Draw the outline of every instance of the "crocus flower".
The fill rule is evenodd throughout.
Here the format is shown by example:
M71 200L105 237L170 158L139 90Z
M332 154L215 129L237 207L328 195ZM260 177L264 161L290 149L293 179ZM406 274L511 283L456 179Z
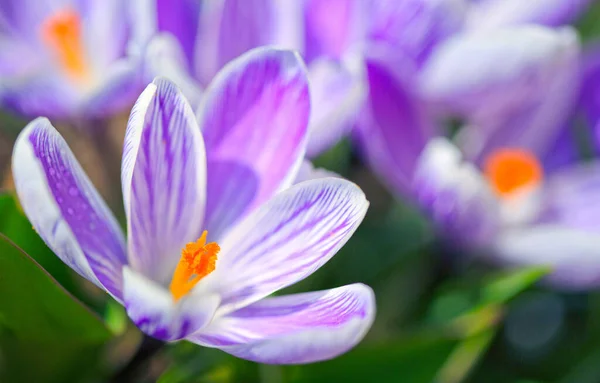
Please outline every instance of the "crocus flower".
M92 1L64 0L59 1L3 0L0 4L0 106L26 116L45 115L62 119L75 119L83 117L101 117L119 110L131 104L143 88L139 74L141 61L132 44L133 33L128 3L120 0L96 0Z
M146 334L167 341L183 339L208 347L215 347L242 358L265 363L306 363L332 358L357 344L369 329L375 314L373 291L366 285L354 284L323 291L269 297L274 292L307 277L330 259L345 243L363 219L369 203L355 184L338 178L323 178L302 182L290 187L304 154L309 113L309 99L305 70L300 58L289 50L257 49L230 63L218 74L205 93L196 118L188 102L171 82L158 78L142 93L133 109L126 133L122 166L122 185L129 238L124 238L119 226L64 142L45 117L33 120L20 135L14 148L13 169L16 188L23 208L38 233L63 261L123 304L131 320Z
M308 36L314 32L314 18L303 16L308 12L315 14L326 10L332 25L322 20L320 25L335 33L336 28L342 28L338 36L345 38L346 34L354 35L348 28L354 28L354 24L337 25L338 21L345 23L349 4L344 1L307 2L262 0L223 0L196 2L181 0L154 0L145 2L144 12L151 25L144 28L148 33L149 42L146 57L146 77L164 76L174 81L191 101L201 97L203 87L211 81L216 72L231 60L250 49L267 45L274 45L299 51L307 62L311 91L312 109L310 119L310 132L307 153L308 157L314 157L334 144L350 130L354 118L365 95L365 89L359 57L352 52L350 38L343 42L333 40L326 44ZM308 8L319 8L312 11Z
M424 69L429 75L425 84L428 94L444 94L471 118L458 134L454 142L445 137L429 113L428 105L411 94L420 85L399 68L381 58L368 61L371 103L363 115L361 128L363 146L369 163L385 184L398 195L407 198L422 209L435 223L441 235L457 246L495 261L515 265L547 265L554 269L547 281L564 289L584 289L600 285L600 236L596 208L600 182L600 162L577 164L568 118L574 107L579 81L577 40L571 30L553 30L540 27L522 27L520 32L511 28L492 31L484 42L476 36L464 36L448 43L450 51L436 53L447 57L446 62L456 64L444 69L441 65ZM507 108L501 112L482 109L473 99L505 101L491 106ZM449 71L454 77L437 76L436 70ZM495 122L483 117L497 115L499 124L484 125ZM502 40L502 44L486 46L485 41ZM567 161L557 164L557 157L567 153ZM481 61L487 65L474 65L471 61ZM511 99L517 104L508 109ZM523 104L524 94L530 98ZM434 86L433 78L441 79Z
M398 63L394 65L415 69L411 76L421 76L420 70L428 65L433 53L443 48L450 37L468 35L477 36L483 31L527 24L555 26L565 24L575 19L588 5L589 0L521 1L513 0L309 0L290 2L271 0L222 0L199 2L155 0L147 3L154 5L148 18L155 21L154 29L172 36L163 35L153 40L148 58L149 76L165 75L177 82L191 99L200 96L199 86L208 82L221 67L234 57L256 46L274 44L298 50L308 63L313 105L307 156L312 158L330 148L354 128L361 114L361 106L368 102L370 85L367 70L369 57L374 54L391 54ZM489 101L472 97L480 108L489 108ZM502 106L508 101L496 99L493 103ZM495 119L488 110L486 118L489 122ZM454 75L445 73L446 78L452 79ZM438 107L450 107L442 102ZM443 60L438 60L439 65L444 66ZM411 97L420 97L416 91Z

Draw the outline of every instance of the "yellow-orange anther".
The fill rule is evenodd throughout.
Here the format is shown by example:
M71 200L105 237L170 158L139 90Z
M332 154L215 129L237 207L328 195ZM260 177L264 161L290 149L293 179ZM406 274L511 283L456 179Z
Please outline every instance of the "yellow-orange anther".
M174 272L170 286L170 290L174 300L178 300L186 294L203 278L215 270L217 258L220 248L218 244L214 242L206 243L207 231L204 231L199 239L195 242L188 243L182 251L180 260Z
M75 79L80 80L84 80L89 74L89 68L87 64L82 37L81 21L78 13L71 9L63 9L53 14L44 21L41 27L41 32L43 40L52 51L60 62L66 72Z
M513 192L525 187L534 187L540 183L543 177L543 170L537 158L531 153L523 150L515 149L502 149L493 153L486 159L485 166L485 174L488 180L499 196L508 196Z

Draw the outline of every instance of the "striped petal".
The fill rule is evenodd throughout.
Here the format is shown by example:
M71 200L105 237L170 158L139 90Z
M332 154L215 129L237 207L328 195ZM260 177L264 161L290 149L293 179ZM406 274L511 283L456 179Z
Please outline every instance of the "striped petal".
M530 0L526 1L518 0L485 0L472 4L467 24L469 28L478 30L502 27L507 25L524 24L541 24L549 26L560 26L575 21L577 17L581 15L594 0Z
M190 74L188 70L185 57L181 47L177 41L173 36L166 34L159 34L152 39L146 48L146 52L144 70L144 80L149 82L156 77L164 77L175 83L179 88L192 106L198 105L201 98L201 89L200 85Z
M467 157L481 161L487 153L503 146L524 148L542 156L553 143L570 112L577 95L579 43L575 31L569 28L554 29L528 25L482 32L477 34L456 35L435 51L422 72L421 91L426 99L468 120L469 126L460 131L461 145ZM498 66L497 62L506 62L504 66Z
M299 56L291 51L263 48L259 48L241 56L221 71L207 90L199 114L199 119L206 145L208 165L207 230L218 238L226 228L241 216L267 200L277 191L290 185L302 160L305 149L310 105L305 68Z
M465 244L475 246L487 245L495 237L500 224L500 210L499 203L483 176L474 165L465 161L457 147L444 138L436 138L429 142L419 160L413 183L413 194L416 201L429 215L447 238L460 244Z
M161 283L167 283L180 257L181 250L186 243L193 241L199 236L203 222L206 191L206 162L203 141L191 108L179 90L167 80L157 79L147 87L138 100L132 112L126 132L122 168L122 182L129 237L128 242L130 262L134 268L150 278Z
M198 296L192 293L185 296L179 301L175 302L171 294L163 287L126 266L123 272L123 288L124 303L127 313L137 327L150 336L166 341L171 341L181 339L186 336L201 329L210 322L219 304L219 299L218 295Z
M200 20L200 27L198 39L196 43L196 65L199 76L203 85L208 84L221 68L235 58L254 48L274 43L276 42L277 19L275 16L277 11L276 2L272 0L221 0L204 3Z
M347 134L355 124L355 119L366 96L367 91L365 82L358 70L348 67L344 64L325 59L318 59L311 64L309 70L309 80L311 87L311 110L309 134L309 141L307 147L307 157L315 157L333 146ZM355 61L352 66L356 67L363 64Z
M560 224L568 227L600 232L600 201L598 197L600 193L600 160L568 167L550 176L544 188L544 202L545 208L541 215L540 222Z
M68 265L81 275L113 295L117 300L121 300L122 278L122 267L126 262L124 237L116 220L78 163L64 140L46 118L38 118L26 126L16 141L13 154L13 175L18 196L25 212L37 232L51 249Z
M280 289L305 278L324 264L341 248L354 232L364 217L369 204L362 191L354 184L346 180L334 178L323 178L300 183L278 194L270 201L256 210L231 230L225 238L220 242L221 250L215 271L207 279L206 287L218 291L222 298L221 312L231 311L256 301Z
M347 351L360 342L370 328L375 315L375 297L370 287L362 284L355 284L329 290L268 298L259 301L214 321L208 327L188 338L193 342L210 347L215 347L241 358L263 363L276 364L295 364L315 362L333 358Z
M407 195L411 190L412 179L418 159L428 140L433 135L433 127L415 94L414 71L402 64L401 59L388 55L375 54L367 58L366 69L369 86L369 96L359 116L358 123L358 130L360 141L368 162L377 174L397 193Z
M546 280L551 284L560 288L572 290L585 290L600 286L600 233L587 230L583 230L559 224L541 224L528 227L522 227L504 231L496 240L492 248L493 254L501 262L516 266L547 266L552 268L552 272Z

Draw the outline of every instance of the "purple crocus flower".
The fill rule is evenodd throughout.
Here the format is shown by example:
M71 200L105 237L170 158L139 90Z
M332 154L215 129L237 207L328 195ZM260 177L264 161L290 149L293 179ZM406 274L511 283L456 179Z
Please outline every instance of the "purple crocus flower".
M310 132L307 153L308 157L314 157L334 144L348 132L365 94L360 57L351 50L354 40L356 23L346 20L351 8L361 5L338 0L330 1L298 1L282 2L270 0L222 0L195 2L183 0L154 0L145 2L144 12L148 15L144 20L151 20L150 25L143 27L147 32L149 42L146 57L146 77L164 76L174 81L182 90L188 99L197 100L201 97L202 89L225 64L246 51L260 46L273 45L299 51L307 63L311 94ZM319 41L309 36L319 27L327 27L329 31L345 41L337 41L334 37L327 42ZM308 14L315 15L327 11L328 20L316 20Z
M204 95L196 117L183 95L170 81L157 79L145 89L133 109L126 133L122 166L122 182L128 234L126 241L116 221L62 139L45 117L32 121L19 136L14 149L13 168L16 189L25 212L44 241L67 264L122 303L133 322L146 334L167 341L184 339L208 347L215 347L242 358L265 363L306 363L332 358L356 345L370 328L375 312L374 291L360 283L324 291L269 297L275 292L312 274L341 248L361 222L369 205L362 191L351 182L337 178L323 178L302 182L290 187L304 154L309 113L309 100L306 73L300 57L290 51L258 48L231 62L215 78Z
M437 225L441 234L456 245L493 260L512 265L548 265L554 270L547 280L558 287L568 289L584 289L600 285L600 234L596 209L600 184L600 162L576 164L575 149L568 120L577 99L579 79L578 41L571 29L554 30L535 26L494 29L480 36L468 35L453 37L444 49L434 53L423 70L424 76L416 79L388 61L390 56L374 57L368 61L371 102L363 113L360 128L363 147L370 164L390 189L421 207ZM425 102L428 98L452 107L468 123L458 132L455 143L444 137L429 113L431 105ZM556 158L565 154L567 160L559 164ZM415 89L421 90L420 97L413 97Z
M133 41L133 30L128 2L117 0L97 0L91 1L69 0L1 0L0 5L0 106L26 116L46 115L54 118L69 119L100 117L119 111L132 103L143 87L139 74L141 66L141 55L136 53L136 47Z

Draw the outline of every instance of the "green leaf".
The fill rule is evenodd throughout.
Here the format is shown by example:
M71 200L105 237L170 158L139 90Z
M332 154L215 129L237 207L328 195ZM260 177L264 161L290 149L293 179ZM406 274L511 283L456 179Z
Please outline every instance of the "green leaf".
M442 287L429 308L428 318L430 323L443 324L454 320L458 322L465 321L469 324L463 327L473 330L475 324L469 321L470 315L478 313L482 315L487 312L488 316L480 317L491 325L498 321L503 305L544 277L551 270L545 267L534 267L498 272L492 275L479 277L475 280L455 280ZM487 328L478 325L479 331Z
M30 257L13 243L4 235L0 233L0 268L2 272L0 276L0 323L23 339L32 339L63 340L67 338L74 338L81 342L102 342L110 338L110 333L100 319L65 290L44 270Z
M75 366L78 374L86 374L93 369L95 356L99 350L99 346L111 338L111 334L100 318L74 298L29 256L8 239L4 234L0 234L0 313L0 346L3 357L0 361L0 381L17 381L58 382L71 377ZM80 369L85 361L86 369Z
M481 296L481 304L494 304L503 303L513 298L534 284L551 271L551 269L546 267L533 267L527 268L512 270L499 273L491 279L482 287Z
M11 194L0 194L0 201L0 233L4 234L13 242L36 261L44 269L49 273L64 287L71 293L76 293L77 289L73 279L71 270L48 248L38 234L37 234L19 206L15 196Z

